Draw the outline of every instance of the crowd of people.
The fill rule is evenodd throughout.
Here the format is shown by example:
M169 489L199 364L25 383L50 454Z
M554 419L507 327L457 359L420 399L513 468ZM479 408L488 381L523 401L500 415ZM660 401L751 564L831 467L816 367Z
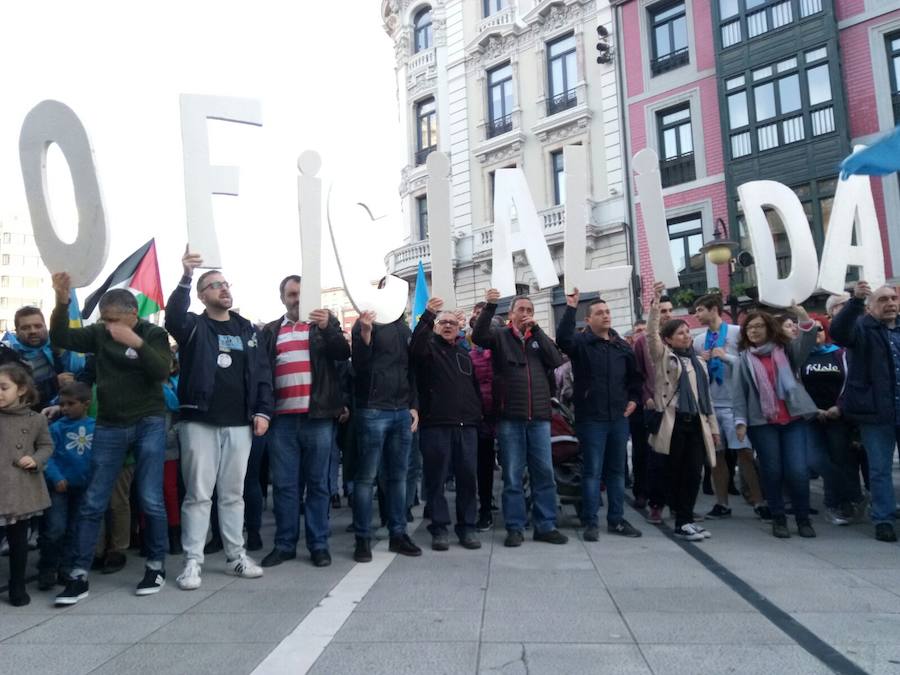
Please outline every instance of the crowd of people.
M16 331L0 351L0 514L10 562L9 601L18 607L29 603L25 577L28 552L37 536L39 590L63 586L54 603L70 606L89 596L89 572L119 572L135 537L146 563L135 593L150 596L166 585L166 554L184 554L176 585L185 592L201 587L205 555L224 549L226 573L249 579L296 557L301 524L310 561L318 568L330 565L331 510L342 506L341 487L352 511L353 560L371 562L375 504L392 552L417 557L423 552L407 532L415 501L422 497L433 551L447 551L453 534L463 549L480 549L479 533L493 529L495 467L500 463L505 547L521 546L530 527L534 541L564 546L569 538L557 528L559 505L552 452L551 417L571 405L583 464L578 512L585 542L600 540L600 511L605 499L608 536L641 537L641 532L625 518L626 485L634 492L632 505L649 523L660 525L669 506L673 536L697 543L712 536L700 521L732 517L729 495L744 494L754 516L770 522L774 537L791 537L787 516L793 514L798 536L813 537L810 477L823 478L825 518L836 526L871 518L878 541L896 541L892 462L900 431L900 329L896 289L858 283L851 294L830 297L824 315L756 308L745 312L738 324L726 323L721 294L704 295L693 306L699 332L674 312L662 284L654 284L649 316L622 337L614 329L610 306L600 298L584 302L575 288L552 338L535 321L534 305L526 295L511 299L505 321L497 316L500 292L490 288L468 316L433 296L411 331L405 318L386 323L364 310L347 336L328 309L300 310L300 276L288 275L278 288L286 313L268 325L256 326L233 310L229 283L218 269L193 277L203 258L186 250L182 276L166 306L165 329L139 318L136 297L126 289L111 289L100 299L100 321L82 328L69 325L70 280L65 272L52 275L56 301L48 327L39 308L24 307L15 314ZM247 553L262 549L261 516L270 482L275 526L272 548L259 563ZM706 516L694 512L705 470L716 503ZM189 311L192 288L205 308L201 315ZM455 489L455 515L449 510L447 484Z

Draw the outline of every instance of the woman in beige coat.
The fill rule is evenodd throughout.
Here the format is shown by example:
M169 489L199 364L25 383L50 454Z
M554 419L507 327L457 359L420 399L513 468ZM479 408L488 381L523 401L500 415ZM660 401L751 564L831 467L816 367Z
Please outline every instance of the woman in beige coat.
M662 412L662 419L658 430L650 436L650 443L656 452L666 455L667 500L675 518L674 532L676 536L691 541L699 541L710 536L709 532L694 523L693 511L701 480L701 473L705 455L711 466L715 466L717 446L719 442L719 430L709 390L709 381L706 365L693 350L693 339L688 324L680 319L672 319L659 327L659 300L665 288L663 283L656 283L648 322L647 341L655 372L655 409Z

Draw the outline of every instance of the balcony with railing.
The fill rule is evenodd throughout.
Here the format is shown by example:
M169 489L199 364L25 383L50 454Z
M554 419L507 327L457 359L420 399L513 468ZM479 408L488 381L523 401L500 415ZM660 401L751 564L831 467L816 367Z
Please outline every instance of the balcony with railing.
M576 89L574 88L553 96L547 100L547 115L549 116L574 107L578 104Z
M426 268L430 266L430 243L427 239L410 243L388 253L385 257L385 264L388 272L401 277L412 277L416 272L420 260Z
M424 165L428 156L433 152L437 151L437 145L432 145L418 150L415 154L415 162L416 166Z
M411 74L418 72L436 64L436 49L433 47L413 54L410 58L407 64L408 73Z
M481 20L478 26L478 34L482 33L501 26L512 24L514 21L514 13L512 7L507 7Z
M693 153L687 153L672 159L660 162L660 171L662 187L668 187L695 180L696 178L695 162Z
M487 124L487 137L492 138L507 133L513 129L512 115L511 113L504 116L489 120Z
M561 205L545 209L538 213L542 217L544 236L548 239L563 233L565 228L565 207ZM494 223L489 223L474 231L474 237L473 250L476 255L480 253L488 252L492 249Z
M689 63L689 47L685 47L674 51L651 60L651 71L653 75L659 75Z

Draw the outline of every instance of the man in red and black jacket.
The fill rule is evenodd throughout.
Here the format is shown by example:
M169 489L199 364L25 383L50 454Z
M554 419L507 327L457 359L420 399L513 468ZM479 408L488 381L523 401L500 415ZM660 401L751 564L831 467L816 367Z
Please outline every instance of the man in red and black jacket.
M494 393L499 405L497 434L500 447L503 483L502 506L508 534L504 546L518 547L523 543L526 511L522 480L526 461L529 470L533 499L534 540L564 545L568 538L556 529L557 499L552 463L550 434L551 400L553 394L552 371L564 362L558 348L534 321L534 304L525 296L513 297L509 312L509 325L497 329L491 325L500 295L496 288L486 291L486 304L474 326L473 343L491 351L494 368Z

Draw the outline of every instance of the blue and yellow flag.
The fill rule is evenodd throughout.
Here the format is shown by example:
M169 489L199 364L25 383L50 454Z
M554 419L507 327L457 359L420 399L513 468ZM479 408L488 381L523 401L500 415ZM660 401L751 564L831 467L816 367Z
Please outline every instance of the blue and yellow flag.
M82 327L82 319L75 288L71 288L70 291L70 300L68 313L69 315L69 328L78 328Z
M414 329L420 317L426 309L427 303L429 299L429 292L425 275L424 266L420 259L418 266L412 316L412 328Z

